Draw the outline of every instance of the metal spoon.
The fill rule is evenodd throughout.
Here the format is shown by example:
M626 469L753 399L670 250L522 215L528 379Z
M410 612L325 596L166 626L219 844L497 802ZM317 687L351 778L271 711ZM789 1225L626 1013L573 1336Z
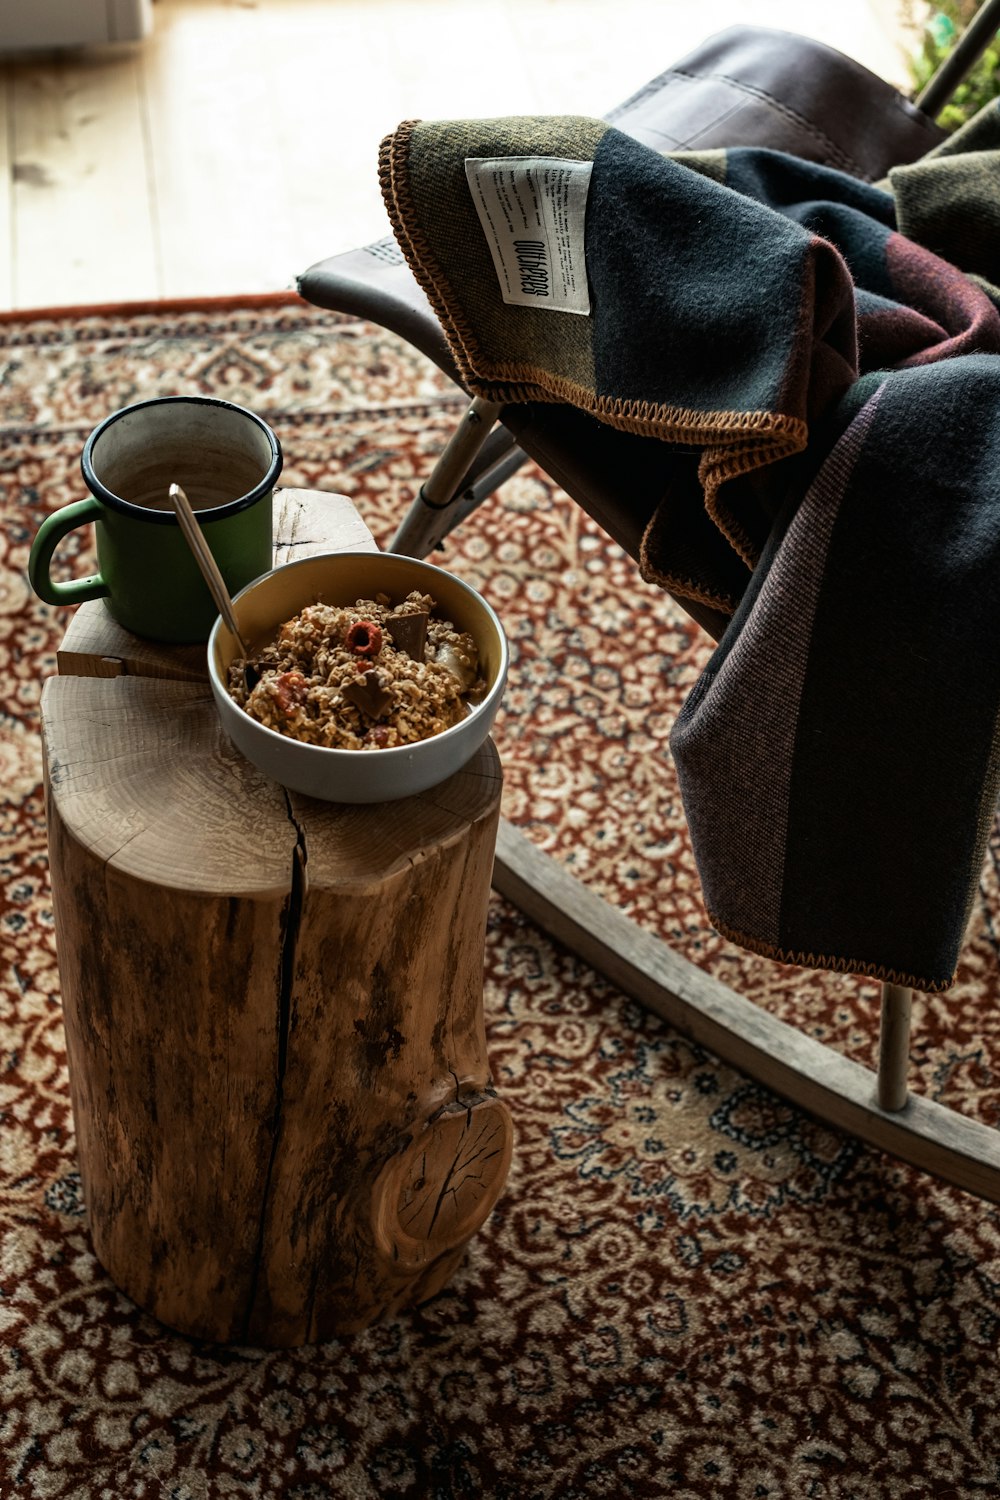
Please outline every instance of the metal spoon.
M236 639L242 656L244 684L248 696L260 679L260 674L249 664L249 653L241 635L232 603L225 583L184 490L174 482L169 485L169 495L182 530L223 620Z

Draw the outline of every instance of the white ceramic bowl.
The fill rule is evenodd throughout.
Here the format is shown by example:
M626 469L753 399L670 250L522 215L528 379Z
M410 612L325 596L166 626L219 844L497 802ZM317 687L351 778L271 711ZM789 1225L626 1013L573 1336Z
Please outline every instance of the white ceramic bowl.
M258 578L233 598L240 629L251 648L312 602L346 605L382 592L397 604L415 589L436 600L435 613L474 637L488 688L486 695L465 719L434 737L408 745L368 751L334 749L306 744L282 735L251 718L234 702L226 688L230 663L241 653L234 637L219 617L208 641L208 674L222 724L236 747L265 774L286 787L323 800L347 803L369 803L398 800L439 784L466 765L490 732L505 686L510 655L503 629L493 610L475 590L456 577L431 564L395 554L365 552L320 554L294 561Z

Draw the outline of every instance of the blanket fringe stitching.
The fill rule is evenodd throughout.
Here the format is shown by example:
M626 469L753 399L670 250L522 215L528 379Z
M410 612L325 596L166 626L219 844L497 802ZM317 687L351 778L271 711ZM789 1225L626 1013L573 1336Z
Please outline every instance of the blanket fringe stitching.
M753 935L737 930L720 921L715 914L707 909L706 914L711 924L722 937L754 953L781 963L834 972L858 974L884 982L930 994L941 993L951 988L955 980L954 974L945 979L929 979L879 964L844 958L840 956L788 949L764 941Z

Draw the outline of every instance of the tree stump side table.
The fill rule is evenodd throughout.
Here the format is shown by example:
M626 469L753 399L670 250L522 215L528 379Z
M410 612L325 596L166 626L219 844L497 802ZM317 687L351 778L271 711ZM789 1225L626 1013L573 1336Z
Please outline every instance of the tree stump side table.
M512 1134L509 1112L493 1091L486 1052L482 997L484 933L500 801L500 762L490 741L460 773L422 796L378 807L325 804L286 792L245 761L221 732L203 668L204 649L155 647L119 630L98 601L77 610L42 698L51 872L74 1116L89 1225L95 1252L114 1281L145 1310L185 1335L278 1348L348 1333L441 1289L498 1198L510 1166ZM348 500L315 492L283 491L275 508L278 561L307 551L376 548Z

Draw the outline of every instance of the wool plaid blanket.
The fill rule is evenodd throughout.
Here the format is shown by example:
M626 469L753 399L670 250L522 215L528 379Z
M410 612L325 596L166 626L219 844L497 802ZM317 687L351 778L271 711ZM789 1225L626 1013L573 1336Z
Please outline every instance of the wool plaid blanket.
M644 534L639 568L646 579L725 611L731 622L676 722L671 740L709 916L724 936L782 961L870 975L933 992L951 985L1000 785L1000 108L993 104L936 152L875 185L759 147L662 156L601 122L568 117L406 123L382 143L382 189L397 238L442 323L467 388L496 402L567 402L624 431L669 445L668 483Z

